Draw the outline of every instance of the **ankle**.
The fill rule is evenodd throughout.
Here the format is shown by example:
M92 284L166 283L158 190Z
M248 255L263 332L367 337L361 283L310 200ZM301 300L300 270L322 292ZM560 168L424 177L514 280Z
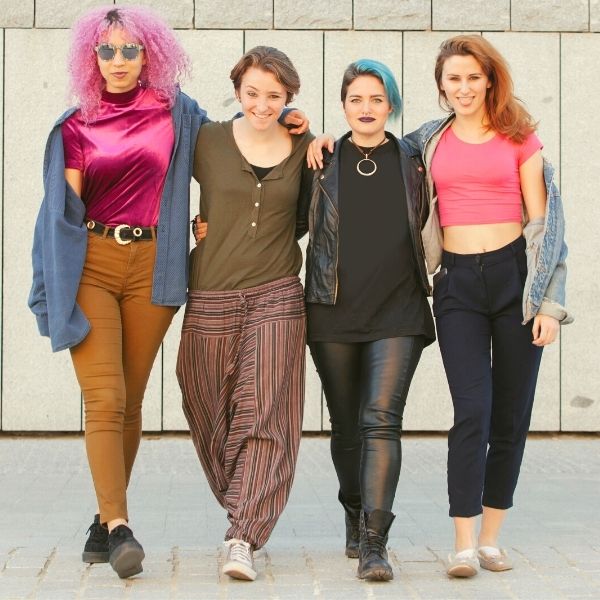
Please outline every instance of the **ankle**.
M109 533L114 529L120 525L128 525L128 521L126 519L120 518L116 518L118 519L114 519L107 522L106 525L108 527Z
M457 535L455 539L455 552L460 552L476 548L476 544L474 536L466 535Z
M497 537L487 536L481 536L481 534L478 540L478 546L481 547L491 547L498 548L498 541Z

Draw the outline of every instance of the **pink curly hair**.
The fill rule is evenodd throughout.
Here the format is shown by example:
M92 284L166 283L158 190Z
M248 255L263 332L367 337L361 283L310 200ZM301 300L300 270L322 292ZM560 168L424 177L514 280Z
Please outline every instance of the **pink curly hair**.
M74 24L71 33L71 45L68 57L68 70L70 78L70 94L80 108L84 119L88 121L93 121L100 105L101 95L105 82L98 67L95 46L108 37L113 29L118 28L127 32L132 40L143 45L147 63L142 69L139 80L143 86L154 89L170 108L174 103L180 81L191 72L190 59L168 26L151 10L139 7L112 5L91 10L84 15Z

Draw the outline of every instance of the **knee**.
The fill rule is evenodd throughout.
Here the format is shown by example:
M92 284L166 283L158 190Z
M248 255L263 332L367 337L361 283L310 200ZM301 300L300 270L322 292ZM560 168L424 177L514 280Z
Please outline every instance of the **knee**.
M125 419L125 391L118 388L100 388L102 389L84 390L84 410L85 414L86 430L97 427L109 427L110 429L121 430Z
M491 417L491 399L487 400L482 396L472 398L453 398L454 410L454 427L466 427L476 429L488 429Z
M360 419L360 430L362 438L395 439L401 437L403 419L402 415L392 411L374 407L368 407L362 411Z

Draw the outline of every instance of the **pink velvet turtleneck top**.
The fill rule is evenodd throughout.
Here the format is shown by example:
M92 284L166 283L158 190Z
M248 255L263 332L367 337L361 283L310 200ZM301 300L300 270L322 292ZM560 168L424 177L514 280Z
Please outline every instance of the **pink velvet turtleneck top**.
M66 167L83 171L83 184L81 197L85 204L87 218L108 225L157 226L161 196L174 144L174 134L171 112L153 90L137 87L130 91L122 93L103 92L97 119L86 125L79 110L63 123L62 130Z

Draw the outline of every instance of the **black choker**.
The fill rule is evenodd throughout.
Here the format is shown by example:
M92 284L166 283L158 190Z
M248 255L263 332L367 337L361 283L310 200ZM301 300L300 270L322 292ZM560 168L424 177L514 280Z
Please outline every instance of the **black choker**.
M363 148L354 142L351 136L349 140L357 149L365 157L359 161L356 166L356 169L359 174L366 177L372 176L377 170L377 165L374 160L368 157L378 148L387 141L387 137L384 136L383 140L379 142L376 146L368 149ZM368 164L364 165L365 166L371 165L370 170L366 172L360 169L363 162Z

